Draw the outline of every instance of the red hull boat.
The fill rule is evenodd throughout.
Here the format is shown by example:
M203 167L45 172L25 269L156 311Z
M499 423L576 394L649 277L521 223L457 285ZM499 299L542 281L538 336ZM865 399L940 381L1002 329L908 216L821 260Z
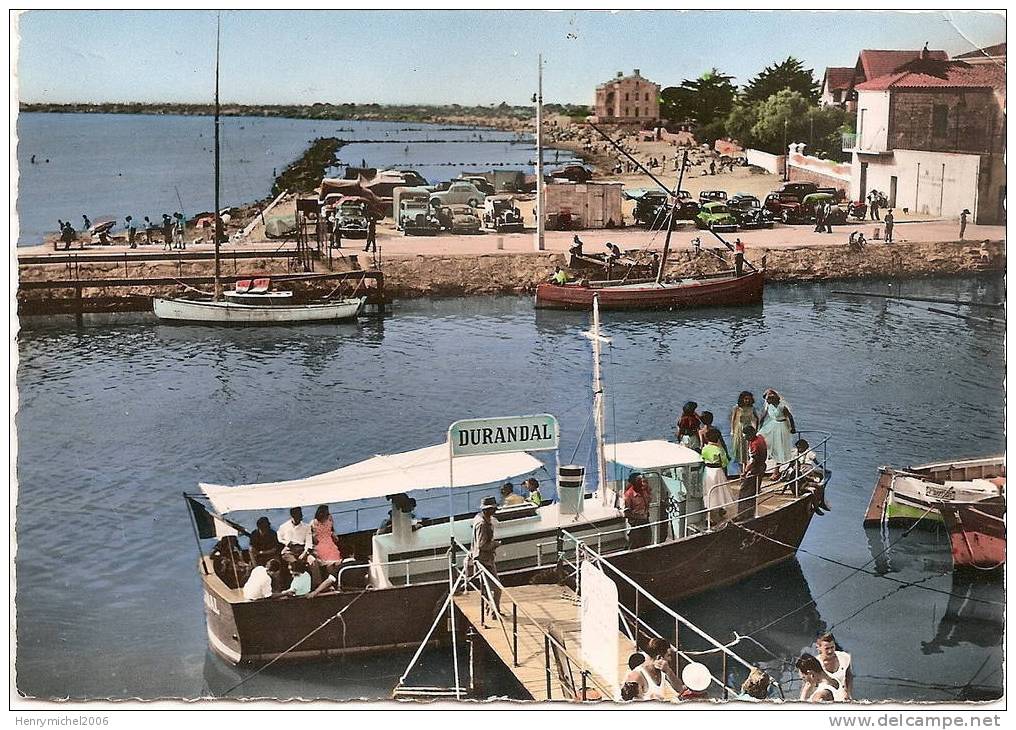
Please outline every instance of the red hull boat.
M1000 496L973 503L944 502L938 507L949 531L954 568L972 568L982 570L991 570L999 568L1004 564L1006 548L1005 521L1005 498Z
M633 282L581 282L565 284L543 283L536 288L535 306L539 309L591 310L594 295L598 295L600 308L608 310L668 310L708 306L747 306L760 304L763 298L764 271L756 271L737 276L731 271L672 282L641 281Z

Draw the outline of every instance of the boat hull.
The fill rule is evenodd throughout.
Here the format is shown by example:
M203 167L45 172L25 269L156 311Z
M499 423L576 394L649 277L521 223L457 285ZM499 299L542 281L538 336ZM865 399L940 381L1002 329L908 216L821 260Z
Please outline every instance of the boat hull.
M955 569L996 570L1005 563L1006 539L1004 518L1005 512L1005 501L1002 496L972 503L942 503L939 508L950 535L951 550Z
M324 594L310 600L292 599L232 603L211 575L204 580L206 618L210 647L227 662L258 664L277 659L292 660L320 659L332 656L414 647L423 641L447 596L447 580L372 590ZM625 550L606 556L609 561L660 600L677 600L727 585L794 556L814 514L811 495L797 498L783 507L739 525L729 524L718 530L631 551ZM505 586L556 581L556 568L544 564L500 573ZM619 597L631 607L635 601L632 587L619 582Z
M334 322L356 319L366 300L362 298L315 304L294 305L284 304L247 304L224 301L215 302L183 299L153 298L153 312L160 319L169 322L242 325L324 322Z
M667 310L711 306L748 306L760 304L763 300L764 272L753 272L738 277L733 275L675 283L613 284L592 285L543 283L536 288L535 306L542 309L591 310L594 295L598 295L600 308L606 310Z

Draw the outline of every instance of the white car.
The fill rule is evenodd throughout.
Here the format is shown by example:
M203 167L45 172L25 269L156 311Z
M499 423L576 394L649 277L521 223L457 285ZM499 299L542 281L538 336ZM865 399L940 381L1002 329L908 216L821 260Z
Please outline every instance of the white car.
M436 192L431 195L431 202L437 201L441 206L458 205L467 205L474 208L480 207L485 201L485 195L469 182L460 181L451 183L447 190Z

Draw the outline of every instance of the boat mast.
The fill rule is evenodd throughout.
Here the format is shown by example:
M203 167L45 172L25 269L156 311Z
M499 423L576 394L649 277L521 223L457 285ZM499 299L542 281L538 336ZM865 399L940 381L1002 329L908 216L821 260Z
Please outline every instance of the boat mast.
M217 14L216 38L215 93L214 129L214 234L214 300L219 301L222 296L221 272L220 267L220 242L221 234L220 205L220 114L219 81L220 33L221 16Z
M661 259L658 271L656 277L656 283L659 284L662 280L669 254L671 238L672 235L678 202L678 198L683 180L683 176L688 158L688 151L685 149L677 184L671 204L671 211L668 223L668 227Z
M601 501L606 504L607 487L606 468L606 461L604 449L605 421L605 413L601 372L601 342L605 339L600 336L599 295L593 294L593 317L592 330L590 334L593 344L593 386L595 430L597 465L599 476L599 484L598 489L601 495Z
M537 227L536 242L536 250L540 251L545 250L544 189L543 158L543 123L542 119L543 105L542 82L542 53L538 57L538 83L536 117L536 143L537 149L536 172L537 197L536 206Z

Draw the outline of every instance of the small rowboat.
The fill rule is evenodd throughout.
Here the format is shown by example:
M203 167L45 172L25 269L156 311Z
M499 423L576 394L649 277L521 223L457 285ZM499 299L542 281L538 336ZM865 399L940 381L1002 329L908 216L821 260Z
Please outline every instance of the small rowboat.
M565 284L543 283L537 287L535 298L536 309L591 310L594 295L599 295L600 308L608 310L665 310L709 306L748 306L761 304L764 290L764 271L756 271L737 276L733 271L669 282L649 280L622 282L617 281L569 283Z
M175 298L153 298L153 311L159 319L168 321L207 324L233 324L237 325L330 322L350 320L357 317L366 301L364 297L317 303L310 303L293 305L264 302L250 304L227 300L219 301ZM264 297L266 295L240 295Z

